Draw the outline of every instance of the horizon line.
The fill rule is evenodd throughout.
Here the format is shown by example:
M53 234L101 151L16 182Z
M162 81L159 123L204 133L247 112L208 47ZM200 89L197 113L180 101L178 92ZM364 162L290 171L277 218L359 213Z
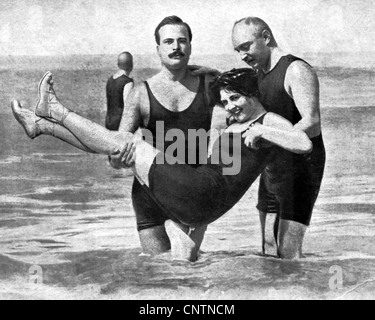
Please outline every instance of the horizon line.
M0 52L0 57L53 57L57 56L61 57L78 56L100 56L117 55L120 53L83 53L61 54L1 54ZM354 52L346 51L327 51L323 52L307 51L303 51L297 53L299 54L314 54L318 55L323 54L347 54L370 53L375 53L375 50L367 50L365 51L358 51ZM192 57L197 56L210 56L231 55L235 53L214 53L213 54L209 53L203 54L205 53L192 54ZM134 53L133 56L140 56L157 55L153 52L151 53Z

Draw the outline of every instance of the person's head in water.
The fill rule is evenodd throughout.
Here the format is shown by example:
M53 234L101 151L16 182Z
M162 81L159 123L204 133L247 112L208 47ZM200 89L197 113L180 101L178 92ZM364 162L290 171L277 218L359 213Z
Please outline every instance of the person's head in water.
M123 52L119 54L118 58L118 62L117 64L119 69L123 70L128 73L131 73L133 69L133 56L128 52Z
M223 73L211 82L210 87L211 91L216 102L224 107L227 112L231 114L235 121L242 122L249 120L256 110L256 106L257 98L259 95L257 73L253 70L249 68L243 68L239 69L233 69Z
M262 69L266 68L270 58L272 48L276 48L278 46L271 29L265 21L257 17L247 17L235 22L232 32L232 41L234 50L240 54L241 59L254 69Z
M187 66L191 53L191 47L192 33L189 25L176 16L171 16L163 19L155 29L155 40L157 44L157 51L161 61L162 65L171 70L179 70L184 68Z

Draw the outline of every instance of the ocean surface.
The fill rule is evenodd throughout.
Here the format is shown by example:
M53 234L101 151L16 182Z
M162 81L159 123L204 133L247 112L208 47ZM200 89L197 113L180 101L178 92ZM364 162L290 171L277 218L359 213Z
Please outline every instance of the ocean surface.
M257 182L253 185L240 202L222 218L210 225L203 243L201 257L196 263L170 261L168 255L153 258L142 255L130 199L132 176L128 170L116 171L109 166L105 156L86 154L54 138L45 136L30 141L12 116L9 105L10 99L19 98L29 109L35 105L38 80L48 68L55 74L55 87L58 95L64 104L95 121L103 124L105 113L105 82L114 70L108 62L104 63L81 59L76 65L63 61L34 62L30 65L23 60L14 58L10 66L0 59L0 175L0 299L292 299L375 299L375 128L375 91L373 87L375 71L338 67L318 67L317 71L320 77L323 133L327 151L327 164L322 188L304 244L305 259L297 261L285 261L260 255L260 228L256 208ZM141 66L133 72L137 82L155 73L157 69Z

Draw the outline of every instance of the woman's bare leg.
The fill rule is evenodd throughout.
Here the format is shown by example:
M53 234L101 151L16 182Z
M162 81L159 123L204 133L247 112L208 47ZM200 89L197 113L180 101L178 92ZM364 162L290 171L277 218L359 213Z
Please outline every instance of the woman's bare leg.
M81 143L90 149L95 151L97 153L109 155L113 153L120 145L124 144L126 137L132 136L132 134L122 134L116 131L111 131L95 123L76 114L72 112L68 114L63 122L63 126L73 133Z
M36 115L58 123L69 130L84 146L96 153L110 155L117 149L119 145L123 145L126 141L131 139L133 135L130 133L120 133L116 131L111 131L96 123L72 112L61 104L57 98L53 88L52 74L48 71L43 77L39 84L38 88L39 100L36 107L35 112Z
M35 116L35 114L29 110L22 108L21 104L17 100L11 101L11 107L14 115L17 121L21 124L29 138L33 139L41 135L48 135L53 136L81 150L91 153L95 153L94 151L88 148L84 145L67 129L57 123L54 123L46 119Z
M38 90L39 96L39 100L36 107L35 114L40 117L46 118L50 122L55 122L56 128L59 128L60 135L64 135L66 128L75 138L74 143L80 142L81 146L95 153L105 154L109 155L116 151L119 147L128 141L131 149L133 136L131 133L121 133L109 130L95 123L72 112L66 108L59 102L53 89L52 74L48 71L40 81ZM143 141L138 141L134 156L136 160L133 170L137 178L144 185L149 186L148 173L158 151ZM205 226L189 233L189 237L193 244L184 249L185 243L178 244L174 247L178 250L177 256L184 257L190 260L195 260L207 226ZM188 236L181 228L176 228L173 233L175 237ZM66 141L65 136L62 140Z

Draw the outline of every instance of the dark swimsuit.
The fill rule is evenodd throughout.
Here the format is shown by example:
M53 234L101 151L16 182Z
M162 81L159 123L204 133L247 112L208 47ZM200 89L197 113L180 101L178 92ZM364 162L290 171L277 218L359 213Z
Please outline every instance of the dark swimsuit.
M105 123L105 127L110 130L114 130L117 131L122 117L124 107L123 94L124 89L125 85L134 81L125 75L121 75L121 76L115 79L112 77L109 78L106 85L107 110L106 118Z
M322 135L320 135L311 139L313 146L313 151L309 154L300 155L292 153L278 147L273 160L266 168L262 174L260 179L257 208L264 212L278 214L278 218L295 221L309 226L314 205L318 195L322 181L325 163L325 150ZM260 101L266 110L280 115L290 121L293 125L297 123L301 120L301 116L293 100L285 90L284 83L286 72L291 63L300 59L291 55L288 55L281 58L273 70L266 74L260 73L259 80Z
M149 174L150 191L168 218L192 227L205 225L214 221L231 209L242 197L273 157L276 147L262 148L258 150L247 148L242 137L242 133L225 133L215 142L211 156L206 164L195 167L183 164L152 164ZM225 153L237 159L233 163L241 163L239 174L231 175L223 175L223 168L230 168L233 164L224 164ZM218 163L213 163L213 159L219 159ZM236 138L239 143L234 144Z
M184 133L184 137L188 137L188 130L193 129L197 130L204 129L207 133L210 129L211 121L211 109L208 103L205 87L205 79L203 75L199 80L199 85L197 93L191 105L186 109L180 112L174 112L167 109L159 103L151 91L147 82L145 82L150 103L150 117L149 122L146 128L153 134L153 147L158 148L156 137L160 135L156 135L157 122L162 121L164 126L164 135L171 129L179 129ZM164 224L165 220L170 218L165 212L143 188L135 178L132 189L132 199L137 221L137 225L138 231ZM196 163L199 164L199 159L207 160L207 150L204 150L204 154L200 154L199 141L196 142ZM188 159L189 151L189 145L185 140L185 159L178 159L185 163L189 163ZM165 152L174 141L163 141L164 147L161 151ZM175 185L167 183L163 185L164 190L175 189ZM188 164L186 167L190 167Z

